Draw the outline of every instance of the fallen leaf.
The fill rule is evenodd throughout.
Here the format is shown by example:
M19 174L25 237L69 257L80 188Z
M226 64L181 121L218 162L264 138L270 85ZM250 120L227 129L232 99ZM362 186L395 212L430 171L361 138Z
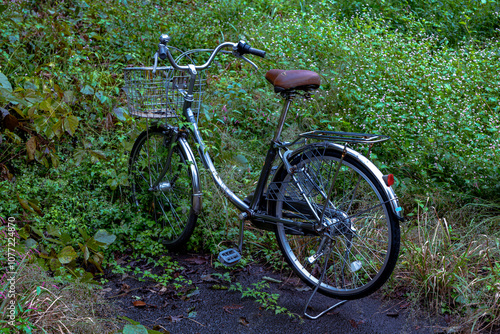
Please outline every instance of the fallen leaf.
M133 305L136 307L145 307L146 305L147 304L143 301L139 300L135 301L134 300Z
M186 297L190 298L192 297L200 294L200 290L196 287L196 288L191 290L186 296Z
M326 313L326 315L336 315L340 313L339 311L334 311Z
M352 319L349 320L349 321L352 327L357 328L359 328L357 327L365 322L364 320L356 321Z
M124 283L120 288L120 293L121 291L125 292L129 292L130 288L130 286L128 284Z
M233 305L235 304L231 305L225 306L222 308L228 313L232 314L232 312L228 310L234 310L241 309L244 307L241 305Z
M245 326L248 326L249 324L249 323L245 317L240 317L239 319L239 323Z
M195 264L200 265L205 264L207 263L207 259L202 257L194 257L186 259L186 261Z
M409 307L410 305L410 303L408 302L406 302L400 305L400 309L405 309Z
M16 117L10 114L8 114L4 117L3 121L4 123L4 127L8 129L9 131L13 132L16 127L18 127L19 123Z
M201 280L205 282L219 282L219 280L215 278L213 278L211 274L206 274L208 275L201 275Z
M177 322L181 321L183 319L183 315L178 315L180 316L168 316L167 319L168 320L174 323Z

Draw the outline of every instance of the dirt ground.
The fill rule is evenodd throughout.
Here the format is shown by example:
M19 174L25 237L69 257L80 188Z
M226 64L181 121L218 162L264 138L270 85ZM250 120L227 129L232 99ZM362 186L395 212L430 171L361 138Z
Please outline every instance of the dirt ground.
M314 321L304 317L304 308L313 291L306 287L293 275L275 273L259 264L251 264L242 269L237 269L230 272L231 284L216 274L223 273L228 270L216 269L211 265L214 260L211 255L171 255L184 268L179 274L193 283L186 288L168 287L152 281L142 282L131 276L125 274L108 276L109 282L104 289L105 297L115 305L118 315L134 320L151 329L166 333L313 333L446 333L449 329L445 320L439 317L426 315L412 307L406 299L385 299L378 293L362 299L350 301ZM242 293L238 291L230 291L223 288L240 282L244 290L249 287L253 291L263 291L262 295L279 294L278 305L285 308L294 315L278 314L271 310L267 310L253 297L242 298ZM307 313L316 314L339 301L316 294ZM269 288L258 290L252 283L265 282L269 284ZM148 265L138 262L132 262L132 267L137 266L144 270L148 269Z

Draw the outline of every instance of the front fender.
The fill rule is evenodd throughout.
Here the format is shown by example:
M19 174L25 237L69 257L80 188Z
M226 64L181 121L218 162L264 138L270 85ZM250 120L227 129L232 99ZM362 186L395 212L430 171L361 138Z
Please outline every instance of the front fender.
M193 153L190 146L185 138L178 136L177 143L185 158L187 163L189 164L190 173L192 180L192 200L194 213L198 216L201 212L202 208L202 193L199 172L194 154Z

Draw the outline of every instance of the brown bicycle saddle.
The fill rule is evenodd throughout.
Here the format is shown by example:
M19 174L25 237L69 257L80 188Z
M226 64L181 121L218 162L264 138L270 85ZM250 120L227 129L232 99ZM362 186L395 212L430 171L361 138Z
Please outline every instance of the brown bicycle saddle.
M316 72L305 70L286 70L272 69L267 72L265 76L266 78L274 87L275 92L277 93L285 91L300 90L306 91L313 90L319 88L321 81L320 76Z

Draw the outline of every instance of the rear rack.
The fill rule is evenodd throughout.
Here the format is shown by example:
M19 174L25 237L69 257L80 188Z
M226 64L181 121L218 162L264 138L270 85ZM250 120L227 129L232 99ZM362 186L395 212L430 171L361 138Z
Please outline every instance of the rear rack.
M347 143L355 143L368 144L382 142L391 138L389 136L370 134L364 133L342 132L316 130L314 131L308 132L300 134L299 137L303 138L307 138L325 141Z

